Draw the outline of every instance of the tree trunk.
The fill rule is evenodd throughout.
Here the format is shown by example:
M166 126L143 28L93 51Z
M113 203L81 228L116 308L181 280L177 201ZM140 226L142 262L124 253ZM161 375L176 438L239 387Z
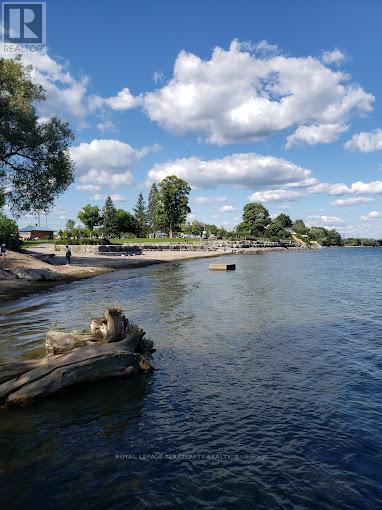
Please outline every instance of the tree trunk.
M5 407L18 405L22 406L71 386L114 377L122 377L141 371L151 371L153 366L141 355L153 351L153 342L144 338L145 332L141 329L128 321L120 309L114 308L106 311L103 318L93 320L90 333L79 334L54 331L48 331L46 338L47 356L38 360L32 360L0 365L0 405Z

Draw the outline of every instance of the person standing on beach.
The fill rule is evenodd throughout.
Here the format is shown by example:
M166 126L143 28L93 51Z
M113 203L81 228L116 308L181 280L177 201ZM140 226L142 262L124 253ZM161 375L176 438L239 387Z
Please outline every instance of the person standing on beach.
M5 257L6 253L6 245L3 243L0 247L0 251L1 257Z
M69 265L71 264L71 250L69 245L66 245L66 264Z

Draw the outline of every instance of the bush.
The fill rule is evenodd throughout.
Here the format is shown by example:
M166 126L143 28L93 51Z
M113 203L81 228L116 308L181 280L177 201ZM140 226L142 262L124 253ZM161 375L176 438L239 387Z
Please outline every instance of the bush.
M0 213L0 244L4 244L10 249L19 249L21 243L19 239L18 233L18 229L16 223L12 220L6 217L4 214Z
M57 245L87 245L100 245L105 244L104 241L105 240L93 238L83 238L81 239L68 239L58 240L54 243Z

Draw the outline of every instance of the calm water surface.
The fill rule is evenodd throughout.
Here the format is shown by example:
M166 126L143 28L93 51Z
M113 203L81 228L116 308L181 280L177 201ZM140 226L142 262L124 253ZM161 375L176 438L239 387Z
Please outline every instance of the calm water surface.
M292 509L382 509L382 399L381 395L382 343L382 250L361 248L229 257L237 266L236 273L209 272L207 259L119 272L68 285L0 306L0 357L3 361L36 355L43 344L44 333L56 320L61 327L82 328L109 305L119 303L128 308L126 314L145 329L158 348L152 359L157 371L150 375L140 375L128 380L104 382L74 390L28 408L0 414L0 508L57 509L225 508Z

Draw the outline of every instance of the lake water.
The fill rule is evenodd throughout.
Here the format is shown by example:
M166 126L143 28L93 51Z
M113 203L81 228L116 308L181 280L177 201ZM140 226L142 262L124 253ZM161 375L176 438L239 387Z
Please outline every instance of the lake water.
M382 509L382 354L382 249L352 248L220 258L237 265L236 272L208 272L209 259L117 272L56 288L0 306L0 359L9 360L35 355L43 344L44 333L56 320L59 326L82 329L109 305L124 304L127 315L147 331L147 336L155 341L157 350L152 359L156 372L125 380L104 382L71 391L28 408L0 414L0 509L59 509L224 508L291 509Z

